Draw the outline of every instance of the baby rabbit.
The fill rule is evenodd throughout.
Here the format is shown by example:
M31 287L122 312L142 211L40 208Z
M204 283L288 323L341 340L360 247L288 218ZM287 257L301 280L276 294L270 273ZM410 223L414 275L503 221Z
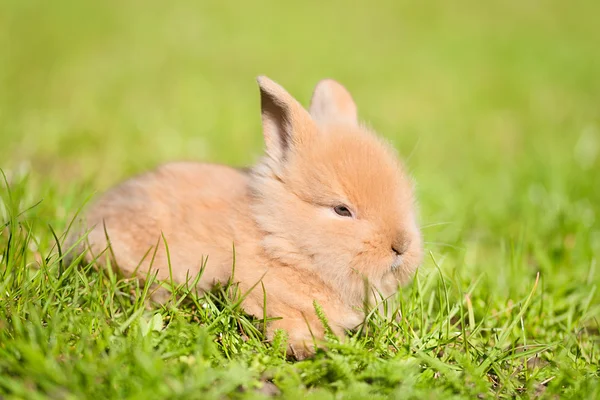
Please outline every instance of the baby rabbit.
M334 332L339 335L361 323L364 317L364 304L380 296L390 296L412 275L422 258L422 241L416 219L411 181L393 149L357 120L356 106L346 89L334 80L323 80L316 86L308 112L279 85L265 77L259 77L263 131L266 153L260 162L248 171L219 165L185 162L171 163L120 184L99 198L85 215L87 261L93 260L109 246L111 259L125 275L156 273L159 280L172 280L182 284L198 273L206 256L208 260L198 285L200 290L209 290L217 282L227 282L231 276L235 245L235 279L244 293L253 288L242 303L245 312L263 318L264 297L261 280L267 295L266 313L268 317L282 317L269 324L267 331L270 339L275 329L285 329L289 336L289 353L301 359L313 353L313 336L323 338L325 331L314 310L314 299L322 307Z

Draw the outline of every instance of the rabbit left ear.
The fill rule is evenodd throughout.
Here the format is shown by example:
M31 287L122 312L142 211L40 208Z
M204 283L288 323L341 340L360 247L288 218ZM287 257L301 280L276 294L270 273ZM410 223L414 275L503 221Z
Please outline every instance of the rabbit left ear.
M336 81L331 79L324 79L317 84L312 97L309 111L314 120L321 123L336 122L342 122L358 124L357 108L355 103L347 89L342 85Z
M264 76L259 76L257 80L260 88L263 132L267 154L275 161L280 164L285 161L287 152L295 150L299 146L309 141L315 133L316 127L309 113L286 91L278 84Z

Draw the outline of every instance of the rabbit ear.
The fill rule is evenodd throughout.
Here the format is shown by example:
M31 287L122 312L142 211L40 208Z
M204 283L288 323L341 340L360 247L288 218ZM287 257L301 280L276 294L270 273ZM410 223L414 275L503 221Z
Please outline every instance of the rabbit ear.
M286 151L308 140L315 130L314 122L309 114L288 92L275 82L264 76L257 77L260 90L263 132L267 154L274 159L279 162L284 160Z
M330 79L326 79L319 82L316 86L311 100L310 111L311 116L318 122L331 122L335 121L342 122L358 123L357 118L357 108L350 94L346 88L335 80Z

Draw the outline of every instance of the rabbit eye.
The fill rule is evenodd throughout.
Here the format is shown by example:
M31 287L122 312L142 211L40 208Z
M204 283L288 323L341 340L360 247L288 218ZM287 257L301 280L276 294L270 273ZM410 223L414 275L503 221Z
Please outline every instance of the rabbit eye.
M352 213L351 212L346 206L342 205L339 205L334 207L334 211L339 215L343 217L352 217Z

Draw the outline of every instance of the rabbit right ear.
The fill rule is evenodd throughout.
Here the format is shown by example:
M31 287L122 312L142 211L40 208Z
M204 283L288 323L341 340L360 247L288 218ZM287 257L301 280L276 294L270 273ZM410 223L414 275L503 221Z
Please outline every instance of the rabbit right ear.
M285 160L286 152L309 140L311 136L315 134L316 127L309 113L286 91L281 86L264 76L259 76L257 80L260 88L263 131L267 155L277 162L281 162Z
M318 122L324 123L329 122L346 122L356 124L358 123L357 108L355 103L347 89L337 81L330 79L323 79L316 86L311 100L310 109L311 116Z

